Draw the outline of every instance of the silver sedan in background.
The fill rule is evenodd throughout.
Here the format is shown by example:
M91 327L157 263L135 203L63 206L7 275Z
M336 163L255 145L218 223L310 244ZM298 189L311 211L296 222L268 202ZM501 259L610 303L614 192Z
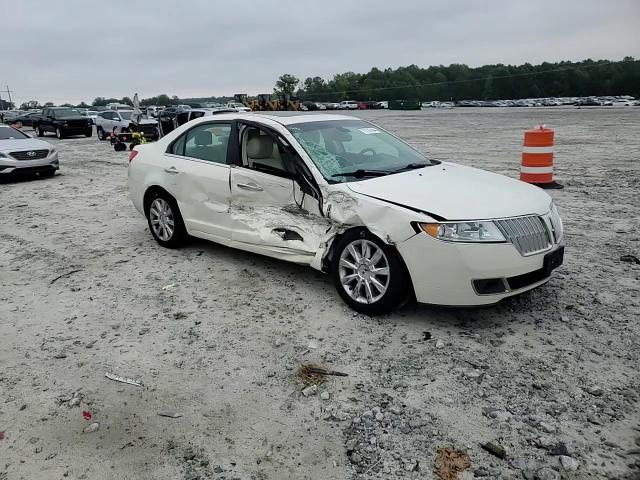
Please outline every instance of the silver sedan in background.
M0 125L0 177L12 174L22 173L26 174L33 173L45 177L53 176L59 168L58 154L53 146L49 143L45 141L33 138L24 133L19 130L7 125Z

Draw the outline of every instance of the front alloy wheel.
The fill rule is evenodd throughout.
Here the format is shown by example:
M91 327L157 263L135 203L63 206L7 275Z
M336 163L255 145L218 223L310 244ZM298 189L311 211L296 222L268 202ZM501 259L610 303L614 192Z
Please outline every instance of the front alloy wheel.
M63 137L63 132L61 128L59 127L57 127L56 130L56 136L58 139L62 139Z
M342 286L348 295L358 303L372 304L379 300L386 293L390 280L390 272L388 259L382 250L371 241L364 239L352 241L342 252L339 262L339 275Z
M353 309L366 314L379 314L389 312L399 307L409 299L412 291L410 282L405 265L397 250L366 230L361 229L349 231L338 241L335 247L331 269L335 286L342 299Z

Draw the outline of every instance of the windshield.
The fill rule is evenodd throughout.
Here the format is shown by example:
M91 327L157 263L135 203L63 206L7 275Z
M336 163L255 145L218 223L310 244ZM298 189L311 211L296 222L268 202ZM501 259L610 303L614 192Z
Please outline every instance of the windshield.
M124 119L126 120L130 120L133 112L127 111L128 112L123 111L119 111L120 116Z
M30 137L14 128L10 127L0 127L0 140L6 140L19 139L30 138Z
M334 120L292 124L287 127L292 134L305 150L326 180L332 183L340 183L363 178L367 175L359 175L360 171L374 171L379 174L388 174L407 169L433 165L437 163L428 159L408 145L371 124L360 120Z
M69 108L65 108L63 109L55 109L54 112L56 117L59 118L63 118L77 116L81 116L81 114L79 110Z

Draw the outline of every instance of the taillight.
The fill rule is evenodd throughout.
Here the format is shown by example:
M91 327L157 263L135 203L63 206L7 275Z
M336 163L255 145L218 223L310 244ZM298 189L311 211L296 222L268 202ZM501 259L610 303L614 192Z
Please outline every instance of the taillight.
M129 164L136 157L139 152L135 149L131 151L129 155Z

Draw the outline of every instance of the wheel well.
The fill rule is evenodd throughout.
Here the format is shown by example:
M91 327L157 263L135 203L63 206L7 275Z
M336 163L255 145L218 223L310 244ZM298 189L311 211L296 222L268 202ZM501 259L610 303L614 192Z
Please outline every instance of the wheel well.
M173 196L168 192L160 186L155 185L148 188L145 193L143 199L143 204L144 208L145 216L148 216L149 210L150 205L153 198L159 194L165 194L171 198L175 200Z
M379 237L365 227L352 227L338 234L331 239L331 244L322 261L322 271L326 273L331 271L331 265L334 260L335 252L335 247L348 232L357 231L365 231L374 236ZM411 293L414 299L415 297L415 292L412 279L403 257L398 251L394 244L391 244L382 239L380 239L397 253L403 267L407 279L411 289Z

